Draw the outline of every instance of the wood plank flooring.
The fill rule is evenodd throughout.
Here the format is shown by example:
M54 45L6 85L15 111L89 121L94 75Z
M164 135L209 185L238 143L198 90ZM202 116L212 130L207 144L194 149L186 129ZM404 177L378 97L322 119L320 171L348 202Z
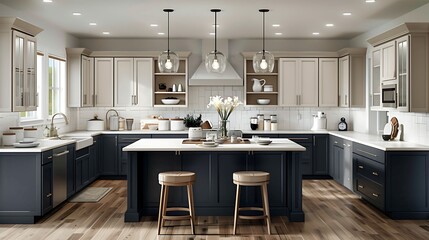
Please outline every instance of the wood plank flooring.
M292 240L341 239L429 239L429 220L411 221L412 220L395 221L390 219L360 199L353 193L331 180L303 180L303 200L306 222L302 223L289 223L286 217L272 217L272 235L268 235L265 225L260 221L248 221L240 220L237 237L232 235L233 217L197 217L196 236L190 235L189 221L171 222L167 221L167 226L161 230L164 235L157 236L157 218L149 217L138 223L124 223L123 216L126 209L126 181L122 180L109 181L105 180L98 180L91 186L106 187L113 187L112 191L98 203L67 203L60 210L44 218L35 225L0 225L0 239L15 240L26 240L41 239L45 240L66 239L74 240L103 239L150 239L250 239L288 239Z

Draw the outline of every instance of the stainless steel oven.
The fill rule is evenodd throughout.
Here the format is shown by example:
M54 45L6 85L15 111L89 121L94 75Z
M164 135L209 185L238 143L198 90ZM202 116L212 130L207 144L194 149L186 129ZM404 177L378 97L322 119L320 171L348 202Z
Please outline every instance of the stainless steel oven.
M382 107L389 108L396 108L397 106L397 84L382 84L382 94L381 99Z

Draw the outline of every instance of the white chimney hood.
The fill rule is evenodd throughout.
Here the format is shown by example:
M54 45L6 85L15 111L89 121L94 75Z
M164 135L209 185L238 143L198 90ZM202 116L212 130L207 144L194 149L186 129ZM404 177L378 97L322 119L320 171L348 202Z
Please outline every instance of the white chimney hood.
M214 47L213 40L203 40L202 45L202 61L198 68L189 80L189 85L192 86L243 86L243 80L228 61L228 40L217 40L217 45L218 51L222 52L227 58L225 71L222 73L211 73L207 72L205 65L205 58L206 54L212 51Z

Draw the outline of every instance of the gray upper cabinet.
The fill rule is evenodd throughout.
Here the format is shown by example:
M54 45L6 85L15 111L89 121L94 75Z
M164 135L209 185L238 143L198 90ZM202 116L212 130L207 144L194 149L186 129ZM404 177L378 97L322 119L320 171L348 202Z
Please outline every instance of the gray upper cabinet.
M365 60L366 48L358 48L356 49L344 49L340 51L340 55L342 56L339 60L339 90L338 94L339 104L340 107L345 107L364 108L366 105L366 89L365 91L366 86L365 81L366 83L365 71L366 73L366 58Z
M113 94L114 90L113 86L114 72L114 62L113 58L94 58L94 84L95 88L94 93L94 107L112 107L114 101Z
M319 58L319 107L338 107L338 100L337 96L338 88L338 58Z
M0 112L12 112L35 111L37 108L37 42L35 36L43 30L18 18L2 18L0 20L0 51L3 55L0 58L0 77L2 80L0 91Z
M153 105L152 96L153 86L153 62L152 58L115 58L114 85L114 106L117 107L149 107Z
M369 43L374 46L372 53L372 75L371 79L372 91L372 110L392 110L391 103L388 109L382 107L383 102L382 93L383 85L394 86L396 95L393 108L399 111L412 112L429 112L429 76L428 72L429 60L429 23L406 23L385 32L368 40Z
M87 56L91 53L89 50L82 48L66 48L67 55L68 81L68 107L93 107L95 95L94 94L94 58Z

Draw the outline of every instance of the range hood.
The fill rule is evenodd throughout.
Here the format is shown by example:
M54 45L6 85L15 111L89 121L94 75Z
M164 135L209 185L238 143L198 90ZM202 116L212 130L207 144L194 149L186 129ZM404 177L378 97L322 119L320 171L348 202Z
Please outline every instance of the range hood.
M228 61L228 40L217 40L218 50L224 54L227 58L225 71L222 73L211 73L207 72L205 65L205 58L206 54L212 51L214 45L212 40L202 40L202 61L198 68L189 80L189 85L192 86L243 86L243 80Z

